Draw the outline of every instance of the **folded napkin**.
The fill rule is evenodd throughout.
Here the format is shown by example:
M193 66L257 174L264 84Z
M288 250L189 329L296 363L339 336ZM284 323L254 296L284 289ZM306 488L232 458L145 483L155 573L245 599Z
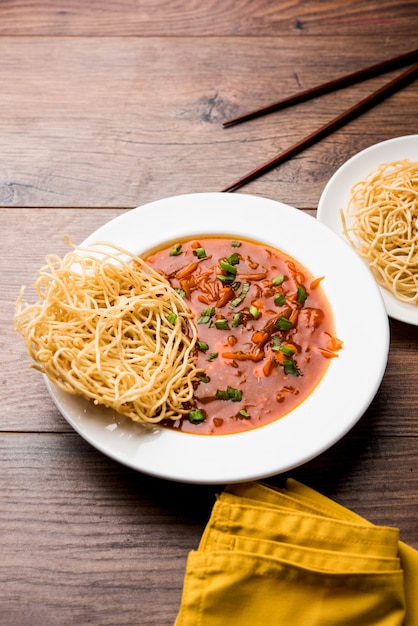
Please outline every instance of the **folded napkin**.
M292 479L288 479L282 490L257 482L229 486L218 496L197 551L192 551L188 556L181 604L175 626L418 626L418 552L400 541L397 529L375 525L324 496Z

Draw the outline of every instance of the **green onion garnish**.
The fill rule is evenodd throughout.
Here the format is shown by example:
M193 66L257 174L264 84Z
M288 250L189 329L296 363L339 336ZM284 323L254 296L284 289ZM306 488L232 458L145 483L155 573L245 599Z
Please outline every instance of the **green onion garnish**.
M276 335L275 334L272 338L272 345L271 347L273 351L278 351L280 348L282 343L280 337Z
M217 329L222 330L229 330L229 327L228 322L225 318L215 319L215 325Z
M213 352L211 353L210 353L208 357L208 361L212 362L213 361L218 357L218 353L217 352Z
M306 290L303 286L299 286L297 290L297 302L303 306L307 298L307 294Z
M228 257L226 257L225 261L231 265L237 265L239 262L240 261L239 256L237 253L233 253Z
M204 248L202 247L200 247L193 250L193 254L199 259L202 259L207 257L206 252Z
M237 416L240 419L248 419L250 418L250 414L244 409L240 409L242 410L238 411Z
M274 297L274 303L278 306L280 306L286 304L286 299L284 295L280 294L279 294Z
M233 300L232 300L230 304L230 308L236 308L244 299L248 292L250 287L250 283L243 283L241 292L239 296Z
M205 342L201 341L197 341L197 345L200 350L205 351L209 349L209 345Z
M272 279L272 284L276 286L281 284L284 280L285 279L284 275L278 275Z
M237 241L231 241L230 243L231 247L237 248L241 246L242 245L241 242Z
M295 355L295 350L293 347L284 345L286 346L281 346L280 351L287 356L292 356L294 353Z
M200 382L205 383L209 383L210 381L210 377L205 373L201 373L197 375L199 376L198 377L200 381Z
M172 324L174 324L177 318L177 314L173 311L169 313L167 317L167 321Z
M179 288L174 289L181 298L185 298L185 294L186 295L184 290Z
M242 400L242 391L228 386L226 390L217 390L216 393L216 398L220 400L230 400L234 402L237 402Z
M240 313L236 313L233 318L232 325L233 328L237 328L239 324L241 319L241 315Z
M204 324L208 323L215 312L215 307L210 307L210 308L203 310L199 318L197 323L200 324Z
M284 360L283 363L284 369L286 374L296 376L300 376L301 372L298 368L296 364L293 360Z
M292 328L293 324L290 320L284 317L278 317L274 323L275 327L276 327L280 330L288 330Z
M229 397L233 402L237 402L242 400L242 391L231 387L228 387L227 389Z
M202 422L205 420L205 416L202 410L198 409L193 409L193 410L189 412L188 416L190 421L193 423L197 424Z
M216 276L221 282L228 283L232 283L235 279L235 275L229 274L225 275L221 274L217 274Z
M251 305L249 310L250 312L250 313L254 319L258 319L260 317L261 313L259 309L256 306L252 305Z
M182 245L180 244L176 244L171 250L169 254L169 256L176 256L182 253Z
M235 277L237 270L235 266L227 261L228 260L220 260L219 263L220 268L225 271L229 274L233 274Z

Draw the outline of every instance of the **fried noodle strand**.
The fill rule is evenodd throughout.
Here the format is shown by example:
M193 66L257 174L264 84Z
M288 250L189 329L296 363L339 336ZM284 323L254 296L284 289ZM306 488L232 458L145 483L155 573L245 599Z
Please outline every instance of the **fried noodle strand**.
M166 419L176 420L187 411L185 403L191 402L199 371L195 366L194 350L197 339L197 330L191 320L193 316L182 299L169 283L139 257L108 243L99 242L90 247L74 249L62 258L52 255L46 257L46 265L40 269L34 287L38 300L35 304L23 304L23 289L16 303L15 328L24 338L28 352L34 361L33 366L66 392L79 395L111 408L135 421L153 423Z
M401 301L412 304L418 304L418 162L402 160L380 165L364 179L352 187L349 205L346 212L341 211L343 223L343 231L350 243L367 262L378 283L389 290Z

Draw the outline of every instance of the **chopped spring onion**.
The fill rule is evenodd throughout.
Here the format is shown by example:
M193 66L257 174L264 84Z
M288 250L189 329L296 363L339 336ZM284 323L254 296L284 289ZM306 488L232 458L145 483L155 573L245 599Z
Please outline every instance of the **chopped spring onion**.
M280 306L286 304L286 299L284 295L283 294L279 294L274 297L274 303L278 306Z
M210 377L205 373L201 373L198 375L200 382L205 383L209 383L210 381Z
M280 351L287 356L291 356L296 353L294 347L287 345L283 345L285 346L281 346Z
M197 341L197 345L200 350L205 351L209 349L209 345L205 342L201 341Z
M186 295L184 290L179 288L174 289L181 298L185 298L185 294Z
M217 329L222 330L229 330L229 326L228 322L225 318L215 319L215 325Z
M225 261L231 265L237 265L239 262L240 261L239 256L238 254L234 252L234 253L229 256L230 257L226 257Z
M172 311L167 316L167 321L172 324L174 324L177 318L177 314L176 313Z
M250 419L251 416L250 415L245 409L241 409L237 414L237 418L242 419Z
M193 250L193 254L199 259L202 259L207 257L207 255L205 249L202 247L200 247Z
M287 359L283 361L283 363L284 369L286 374L295 376L299 376L302 374L301 372L294 361L289 359Z
M302 305L304 304L307 298L307 294L306 290L303 286L299 286L297 290L297 302Z
M204 324L209 323L212 316L214 315L215 311L215 307L210 307L210 308L203 310L197 322L199 324Z
M278 275L272 279L272 284L276 286L281 284L284 280L285 279L284 275Z
M252 305L251 304L249 311L252 316L254 319L258 319L260 317L261 313L259 309L256 306Z
M237 248L241 246L242 245L240 241L231 241L230 243L231 247Z
M236 313L233 318L232 325L233 328L237 328L239 324L241 319L241 315L240 313Z
M232 300L230 304L230 308L236 308L244 299L248 292L250 287L250 283L243 283L241 292L239 296L233 300Z
M278 317L274 323L274 325L280 330L288 330L292 328L293 324L290 320L284 317Z
M281 345L281 340L279 336L275 335L272 338L272 344L271 348L273 351L277 351L280 349Z
M176 244L171 250L169 254L169 256L176 256L182 253L182 245L180 244Z
M217 390L216 393L216 398L220 400L230 400L234 402L237 402L242 400L242 391L228 386L226 390Z
M235 266L227 261L228 260L220 260L219 263L220 268L230 274L236 275L237 270Z
M221 274L217 274L216 276L221 282L228 283L232 283L235 279L235 275L229 274L225 275Z
M208 361L213 361L218 357L218 353L217 352L214 352L210 353L208 357Z
M205 420L205 416L201 409L194 409L193 410L189 412L188 417L191 422L196 424L201 423Z

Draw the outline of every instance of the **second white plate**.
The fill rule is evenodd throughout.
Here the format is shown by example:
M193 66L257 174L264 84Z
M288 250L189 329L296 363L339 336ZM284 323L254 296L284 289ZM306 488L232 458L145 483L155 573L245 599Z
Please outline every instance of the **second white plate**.
M413 161L418 161L418 134L394 138L378 143L360 152L351 158L336 171L324 189L318 205L317 219L327 225L344 239L340 210L346 208L349 202L351 189L353 185L363 179L374 169L383 163L388 163L398 160L409 159ZM388 315L393 318L414 325L418 325L418 306L401 302L390 292L382 286L381 291Z

